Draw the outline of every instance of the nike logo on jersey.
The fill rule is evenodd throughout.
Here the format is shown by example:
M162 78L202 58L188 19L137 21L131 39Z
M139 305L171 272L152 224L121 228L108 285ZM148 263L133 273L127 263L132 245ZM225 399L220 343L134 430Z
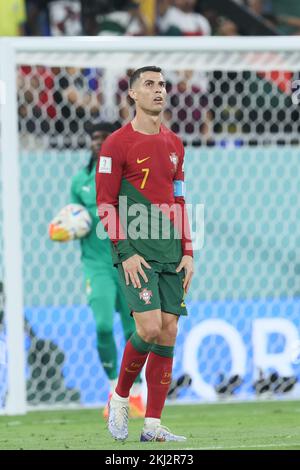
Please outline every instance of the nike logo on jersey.
M90 192L90 186L82 186L82 190L86 192Z
M137 162L138 164L142 163L147 160L151 158L152 157L145 157L147 158L139 159L138 157Z

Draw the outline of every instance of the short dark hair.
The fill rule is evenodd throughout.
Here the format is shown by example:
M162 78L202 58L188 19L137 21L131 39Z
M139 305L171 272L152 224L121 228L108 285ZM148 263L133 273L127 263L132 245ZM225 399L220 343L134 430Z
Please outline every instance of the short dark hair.
M154 66L145 66L135 70L130 77L129 86L131 88L136 80L140 77L141 74L148 71L160 73L162 72L162 69L160 67Z

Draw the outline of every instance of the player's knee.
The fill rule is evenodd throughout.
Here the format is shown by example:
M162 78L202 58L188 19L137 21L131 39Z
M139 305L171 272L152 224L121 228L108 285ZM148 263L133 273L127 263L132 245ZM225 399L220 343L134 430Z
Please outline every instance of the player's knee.
M155 325L150 325L144 326L143 330L140 333L140 334L147 343L153 343L159 336L161 332L161 327L162 326L158 325L153 324Z
M162 332L165 338L166 338L173 342L174 341L175 341L177 336L178 330L177 323L172 322L172 323L169 324L165 326Z

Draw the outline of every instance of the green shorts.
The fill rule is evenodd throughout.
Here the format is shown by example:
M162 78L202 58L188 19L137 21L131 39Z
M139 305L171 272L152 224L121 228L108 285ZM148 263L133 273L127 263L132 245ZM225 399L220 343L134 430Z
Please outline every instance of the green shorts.
M131 311L138 312L143 312L158 309L164 312L171 313L177 315L187 315L187 311L184 299L184 291L183 287L184 275L184 270L178 273L175 271L179 263L173 263L163 264L156 262L149 262L151 269L143 267L148 279L147 283L140 275L141 288L134 288L132 284L126 285L124 271L121 263L118 266L119 277L121 287Z

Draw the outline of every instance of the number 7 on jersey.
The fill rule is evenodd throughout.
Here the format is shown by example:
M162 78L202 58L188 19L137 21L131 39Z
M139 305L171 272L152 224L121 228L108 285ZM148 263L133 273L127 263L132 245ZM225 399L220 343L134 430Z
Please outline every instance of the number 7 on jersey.
M146 182L147 181L150 170L149 168L142 168L141 170L144 174L144 175L140 188L143 189L144 189Z

